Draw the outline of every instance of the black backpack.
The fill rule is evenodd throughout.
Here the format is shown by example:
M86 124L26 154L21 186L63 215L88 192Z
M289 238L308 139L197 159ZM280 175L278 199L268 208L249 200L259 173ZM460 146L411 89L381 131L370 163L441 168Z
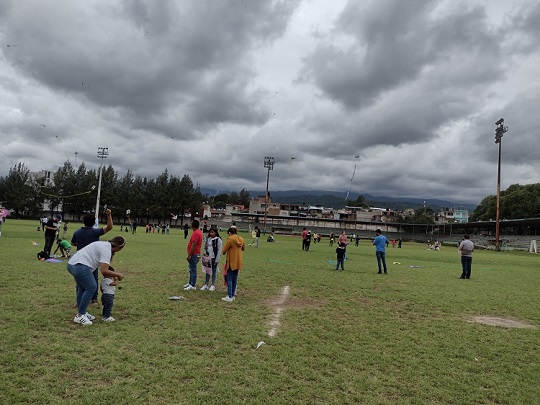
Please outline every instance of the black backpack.
M41 251L37 253L37 259L39 260L43 260L41 259L45 260L49 259L49 255L45 252L43 251Z

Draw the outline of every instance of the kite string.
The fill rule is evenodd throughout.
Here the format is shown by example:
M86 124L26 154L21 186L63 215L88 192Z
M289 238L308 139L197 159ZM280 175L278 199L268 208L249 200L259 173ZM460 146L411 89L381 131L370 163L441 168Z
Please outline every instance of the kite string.
M345 200L346 201L347 201L349 196L352 183L353 180L355 175L356 168L356 164L355 162L353 173L351 178L350 181L347 193Z
M88 191L76 194L66 196L58 195L43 193L43 195L51 197L62 198L70 198L87 194L91 193L94 190L90 190Z

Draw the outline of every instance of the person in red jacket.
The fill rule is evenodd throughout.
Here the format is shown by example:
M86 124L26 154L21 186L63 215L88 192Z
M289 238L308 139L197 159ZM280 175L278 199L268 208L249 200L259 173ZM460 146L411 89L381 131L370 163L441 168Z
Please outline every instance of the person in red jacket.
M193 231L187 246L187 255L186 260L188 261L189 275L189 282L184 286L184 290L196 290L197 270L197 263L199 262L202 243L203 243L203 236L202 232L199 228L199 220L193 220L191 226Z

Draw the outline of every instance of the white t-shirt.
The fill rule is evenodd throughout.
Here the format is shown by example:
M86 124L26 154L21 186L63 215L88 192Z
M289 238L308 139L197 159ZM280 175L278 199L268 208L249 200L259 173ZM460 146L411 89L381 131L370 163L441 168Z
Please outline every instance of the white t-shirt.
M105 277L102 281L100 286L103 294L110 294L114 295L115 293L116 288L117 287L109 285L114 281L112 278L109 278Z
M94 242L79 250L71 257L68 263L73 265L76 264L82 264L94 269L98 268L100 263L110 264L111 258L112 256L111 243L107 241L98 241Z

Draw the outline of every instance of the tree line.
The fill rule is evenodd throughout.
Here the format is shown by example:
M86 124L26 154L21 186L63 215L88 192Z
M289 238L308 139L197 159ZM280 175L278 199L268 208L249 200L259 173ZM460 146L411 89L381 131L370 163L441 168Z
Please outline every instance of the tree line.
M171 214L177 215L182 224L184 215L189 213L195 215L200 211L203 203L207 202L216 208L225 208L226 204L241 204L249 207L249 192L243 189L238 193L234 192L230 194L224 193L210 197L201 193L199 185L194 185L188 174L181 177L169 174L167 169L155 179L135 175L129 170L121 177L111 165L102 167L102 175L100 197L100 207L112 209L116 218L123 220L136 219L148 222L155 220L161 223L170 222ZM76 169L68 159L52 176L52 182L47 183L45 177L34 177L24 163L18 163L11 168L6 176L0 177L0 203L15 212L15 217L28 216L35 218L42 214L44 203L48 203L52 213L61 211L64 215L69 214L79 219L84 215L95 211L99 177L99 170L87 169L83 163Z
M512 219L535 218L540 217L540 182L535 184L523 185L515 184L500 192L500 219ZM496 220L496 195L491 195L485 197L476 208L470 218L470 222Z

